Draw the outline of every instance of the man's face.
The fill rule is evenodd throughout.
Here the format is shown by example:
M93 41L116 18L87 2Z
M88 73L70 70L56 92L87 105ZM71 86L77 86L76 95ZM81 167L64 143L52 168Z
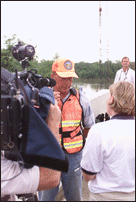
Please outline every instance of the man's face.
M123 67L124 68L128 68L130 63L128 58L124 59L123 60L121 63Z
M56 84L54 87L54 90L60 92L62 94L67 94L71 86L73 79L72 77L63 78L59 76L55 73L56 74L52 74L51 76L54 80L55 78Z

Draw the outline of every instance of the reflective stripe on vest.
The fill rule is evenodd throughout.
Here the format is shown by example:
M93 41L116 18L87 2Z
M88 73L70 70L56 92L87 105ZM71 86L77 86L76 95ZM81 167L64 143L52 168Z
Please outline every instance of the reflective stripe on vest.
M62 127L76 126L78 126L80 124L80 120L71 120L69 121L62 121Z
M74 153L79 151L83 148L83 144L84 140L83 141L83 136L81 133L81 127L80 125L82 117L82 110L81 106L79 102L79 93L77 90L77 94L76 96L71 94L67 100L62 104L61 100L59 103L59 107L62 112L61 122L60 126L62 133L60 136L61 146L62 146L64 150L65 150L69 153ZM65 137L65 133L67 134ZM62 138L63 136L63 139L61 139ZM68 135L69 133L69 137Z
M81 134L80 136L78 136L74 137L74 140L73 140L70 138L64 138L63 141L64 148L66 149L68 153L73 153L77 152L81 150L83 146L83 139Z

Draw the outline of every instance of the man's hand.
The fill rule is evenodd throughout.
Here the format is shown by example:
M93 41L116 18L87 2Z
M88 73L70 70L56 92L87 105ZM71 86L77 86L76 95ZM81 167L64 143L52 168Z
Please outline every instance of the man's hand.
M40 167L40 178L39 182L38 191L46 189L50 189L55 187L59 184L61 172L60 171L52 170L54 169L44 168ZM55 98L55 105L51 104L50 105L49 113L46 121L48 126L56 138L59 143L60 143L59 136L59 126L61 114L61 112L57 104L57 100Z
M55 105L51 104L50 105L49 113L47 117L47 124L53 123L52 122L56 124L60 122L61 112L57 104L57 100L55 98Z
M60 100L60 92L55 92L54 90L54 96L58 103Z
M57 104L57 100L55 98L55 105L51 104L50 103L50 108L49 113L47 117L47 124L54 135L58 141L59 143L59 126L61 115L61 111L58 106Z

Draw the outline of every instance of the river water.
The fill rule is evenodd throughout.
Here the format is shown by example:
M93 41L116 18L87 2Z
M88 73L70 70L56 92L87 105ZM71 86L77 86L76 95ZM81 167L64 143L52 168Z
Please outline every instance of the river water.
M109 87L113 82L113 80L104 81L106 80L101 81L94 79L96 80L92 79L88 79L84 80L78 79L80 80L75 79L77 80L73 80L73 82L72 86L80 90L82 90L82 91L89 100L93 99L109 91L109 89L108 91Z

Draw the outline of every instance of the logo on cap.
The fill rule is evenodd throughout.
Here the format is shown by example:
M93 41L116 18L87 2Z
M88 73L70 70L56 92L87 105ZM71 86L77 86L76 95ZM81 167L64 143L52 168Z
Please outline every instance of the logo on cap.
M66 61L65 61L64 65L65 69L70 70L72 69L72 62L68 60Z

